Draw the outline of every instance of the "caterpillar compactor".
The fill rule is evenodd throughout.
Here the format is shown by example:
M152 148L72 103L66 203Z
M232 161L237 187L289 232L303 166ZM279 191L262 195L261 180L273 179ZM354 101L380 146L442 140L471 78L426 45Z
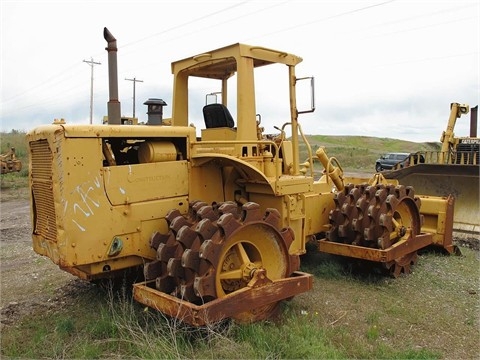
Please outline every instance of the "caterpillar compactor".
M401 186L394 180L388 182L378 174L369 179L347 178L336 160L327 156L322 147L315 152L324 169L318 180L313 173L314 156L298 122L300 113L314 110L313 91L306 110L298 110L296 92L302 81L313 89L313 79L296 77L296 67L303 59L286 52L242 44L236 44L200 54L172 63L173 81L173 106L171 118L156 118L143 125L123 124L118 96L116 39L105 29L109 61L110 93L107 125L69 125L63 119L29 131L31 203L33 245L36 252L49 257L62 269L87 280L121 276L126 269L142 268L144 280L133 285L135 300L191 324L200 325L228 318L243 322L262 320L274 313L281 301L311 289L313 276L300 271L300 256L306 252L306 242L313 242L319 251L376 262L395 276L409 272L418 250L432 244L453 252L451 233L454 199L417 195L411 187ZM258 112L255 76L264 70L275 66L284 71L287 111L281 118L269 119L277 124L278 134L266 135L260 121L270 116ZM300 141L307 150L307 162L299 161ZM196 113L203 115L202 126L191 126ZM205 104L205 94L209 92L221 101ZM197 79L208 82L208 87L199 91ZM277 86L278 78L270 78L271 86Z
M12 172L20 172L22 168L22 164L20 160L18 159L16 155L15 148L11 147L9 151L3 154L0 154L1 172L1 174L4 174Z

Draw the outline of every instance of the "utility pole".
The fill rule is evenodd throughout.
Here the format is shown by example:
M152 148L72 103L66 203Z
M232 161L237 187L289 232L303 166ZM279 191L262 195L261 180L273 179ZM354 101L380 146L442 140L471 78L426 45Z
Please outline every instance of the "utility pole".
M93 79L94 79L93 75L93 71L94 65L101 65L101 63L99 62L94 62L93 59L92 57L90 61L84 60L82 61L88 64L91 68L91 81L90 100L90 124L92 124L93 112Z
M136 98L135 92L136 86L136 82L143 82L143 80L138 80L134 77L133 79L129 79L125 78L125 80L132 81L133 83L133 118L135 118L135 96Z

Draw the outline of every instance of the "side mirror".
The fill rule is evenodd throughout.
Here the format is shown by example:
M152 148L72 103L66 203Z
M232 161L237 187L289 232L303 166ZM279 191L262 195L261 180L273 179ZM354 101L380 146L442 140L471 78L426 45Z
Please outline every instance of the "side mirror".
M297 85L298 85L299 81L308 80L310 80L310 101L310 109L305 110L301 110L297 109L298 113L298 114L309 113L314 112L315 108L315 94L314 81L314 77L312 76L310 77L296 78ZM297 101L299 100L297 96Z

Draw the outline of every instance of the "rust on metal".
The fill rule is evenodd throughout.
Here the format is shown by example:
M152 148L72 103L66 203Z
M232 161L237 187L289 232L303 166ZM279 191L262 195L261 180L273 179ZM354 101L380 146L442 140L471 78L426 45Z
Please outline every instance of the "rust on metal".
M326 239L319 240L319 251L332 254L378 262L386 263L402 257L410 253L414 252L431 244L433 240L431 233L423 233L413 237L404 238L386 249L367 248L362 246L358 246L330 241Z
M16 156L15 148L11 147L9 151L4 154L0 154L1 166L1 174L3 174L11 172L20 172L22 168L22 164L21 162Z
M250 310L271 304L294 296L312 289L313 281L313 275L297 271L287 278L272 280L268 279L265 269L258 269L247 286L224 297L216 299L202 305L197 305L155 289L154 281L144 282L134 284L134 298L141 303L178 319L190 325L201 326L217 322Z

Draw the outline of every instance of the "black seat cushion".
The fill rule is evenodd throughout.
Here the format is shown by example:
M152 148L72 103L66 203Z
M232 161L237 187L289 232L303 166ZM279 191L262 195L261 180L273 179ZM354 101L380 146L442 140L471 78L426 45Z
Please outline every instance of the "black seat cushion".
M204 106L203 112L206 128L212 128L225 127L234 128L234 121L228 109L222 104L218 103L215 103Z

